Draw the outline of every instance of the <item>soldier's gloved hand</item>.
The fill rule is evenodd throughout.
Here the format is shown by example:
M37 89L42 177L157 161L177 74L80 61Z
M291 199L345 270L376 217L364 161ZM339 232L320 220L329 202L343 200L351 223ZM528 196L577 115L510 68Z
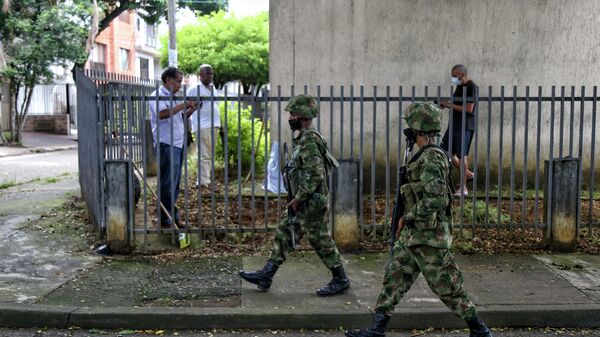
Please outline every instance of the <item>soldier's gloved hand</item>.
M404 218L402 217L400 217L400 221L399 219L397 229L395 234L396 236L397 241L400 237L401 232L404 226Z
M288 203L286 207L289 208L290 208L295 212L297 212L299 208L299 202L294 198Z

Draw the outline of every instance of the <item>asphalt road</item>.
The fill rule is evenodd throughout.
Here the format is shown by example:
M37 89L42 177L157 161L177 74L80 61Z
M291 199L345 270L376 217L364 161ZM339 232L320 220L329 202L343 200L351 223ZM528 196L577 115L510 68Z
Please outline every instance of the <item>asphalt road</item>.
M0 328L0 336L5 337L126 337L155 337L159 336L168 337L238 337L242 336L257 337L277 336L284 337L340 337L344 336L341 331L291 331L271 330L251 331L247 330L233 331L162 331L159 330L137 331L126 330L118 331L91 330L83 329L59 330L15 329L8 329ZM496 329L493 333L495 337L591 337L600 336L600 329L549 329ZM411 331L402 331L385 333L388 337L458 337L468 336L468 332L464 330L442 331L437 330L431 331L415 330Z
M60 176L66 174L73 174L78 172L78 149L69 150L30 154L17 156L13 156L0 158L0 183L5 182L9 182L22 183L36 179L43 179Z

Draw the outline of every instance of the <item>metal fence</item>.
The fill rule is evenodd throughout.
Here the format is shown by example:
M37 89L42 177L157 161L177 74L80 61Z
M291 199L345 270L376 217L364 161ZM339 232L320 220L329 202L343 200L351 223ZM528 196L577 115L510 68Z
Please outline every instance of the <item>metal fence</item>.
M186 87L174 97L151 95L159 87L95 77L97 88L96 96L98 122L95 130L81 128L79 139L97 138L89 144L97 144L97 152L90 150L84 155L99 166L99 181L103 182L103 166L106 159L132 160L141 175L141 197L135 208L130 234L134 236L160 232L173 233L171 229L161 229L158 220L157 198L152 193L160 182L149 174L156 158L147 124L149 105L164 101L174 104L184 99L205 102L221 102L221 118L226 136L221 140L217 129L211 129L212 140L210 169L215 181L207 192L195 185L203 170L197 159L202 156L198 133L194 134L195 144L184 150L181 194L177 203L181 213L181 226L201 236L245 232L255 233L274 231L285 208L285 195L269 192L263 188L271 145L275 140L280 145L291 140L283 108L291 96L300 92L312 94L318 98L320 114L315 123L338 158L358 160L360 164L359 222L362 238L380 238L388 236L388 225L393 205L392 199L398 189L396 174L404 148L402 111L412 101L449 99L458 104L475 103L475 129L468 165L475 174L468 194L455 199L454 229L477 228L546 228L543 209L544 161L566 156L581 158L578 226L591 228L600 224L600 211L596 210L600 197L598 190L597 108L597 88L593 87L589 95L585 88L565 87L510 88L483 88L472 97L452 98L454 88L402 87L330 87L327 93L319 86L312 89L275 86L269 94L257 99L251 96L229 96L226 90L222 97L183 97ZM243 108L244 102L254 106L259 102L265 112L258 118ZM455 182L466 181L465 174L455 174ZM443 125L456 123L445 114ZM465 110L460 127L465 130ZM130 195L135 195L134 186L130 185ZM104 197L93 195L101 202Z
M35 115L44 115L69 114L74 107L76 94L74 91L74 86L69 84L39 84L34 87L28 112L28 114ZM20 88L18 105L23 104L24 96L24 88Z
M104 205L103 192L104 188L103 175L103 168L102 161L104 157L102 142L102 127L98 107L97 88L95 83L77 70L76 76L77 94L77 105L82 108L77 110L80 126L78 138L78 151L79 179L81 190L81 194L85 202L91 218L93 219L99 230L101 230L105 227L104 218Z

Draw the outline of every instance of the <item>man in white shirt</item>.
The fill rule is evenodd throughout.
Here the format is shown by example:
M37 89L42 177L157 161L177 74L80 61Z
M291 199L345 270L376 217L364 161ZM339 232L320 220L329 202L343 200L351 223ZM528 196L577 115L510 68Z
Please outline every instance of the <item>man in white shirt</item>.
M170 100L160 100L159 97L168 97L177 93L181 88L183 73L176 68L170 67L163 72L161 77L163 84L159 89L151 94L152 100L148 102L154 145L159 163L159 186L160 200L175 221L179 221L178 211L175 205L179 192L185 133L184 118L188 118L196 110L196 101L181 102L174 99ZM172 223L162 211L159 218L162 227L171 227Z
M214 145L213 141L220 135L214 131L222 132L219 108L219 101L213 101L212 105L210 97L217 96L213 82L214 72L212 66L207 64L202 64L199 69L198 74L200 78L200 82L195 86L190 87L187 92L188 98L197 97L202 97L203 104L192 114L191 119L192 130L196 135L199 146L199 175L198 186L206 192L210 191L210 186L212 181L211 168L214 151Z

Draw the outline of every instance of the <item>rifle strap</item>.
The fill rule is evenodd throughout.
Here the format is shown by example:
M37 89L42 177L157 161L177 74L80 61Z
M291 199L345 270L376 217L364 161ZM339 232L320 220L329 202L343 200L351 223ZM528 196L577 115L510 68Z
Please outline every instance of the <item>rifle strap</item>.
M310 132L317 136L320 139L321 143L320 149L322 157L325 163L327 171L327 175L329 176L330 172L334 170L339 167L339 163L335 157L331 152L327 146L326 141L320 133L313 129L307 129L306 132Z

